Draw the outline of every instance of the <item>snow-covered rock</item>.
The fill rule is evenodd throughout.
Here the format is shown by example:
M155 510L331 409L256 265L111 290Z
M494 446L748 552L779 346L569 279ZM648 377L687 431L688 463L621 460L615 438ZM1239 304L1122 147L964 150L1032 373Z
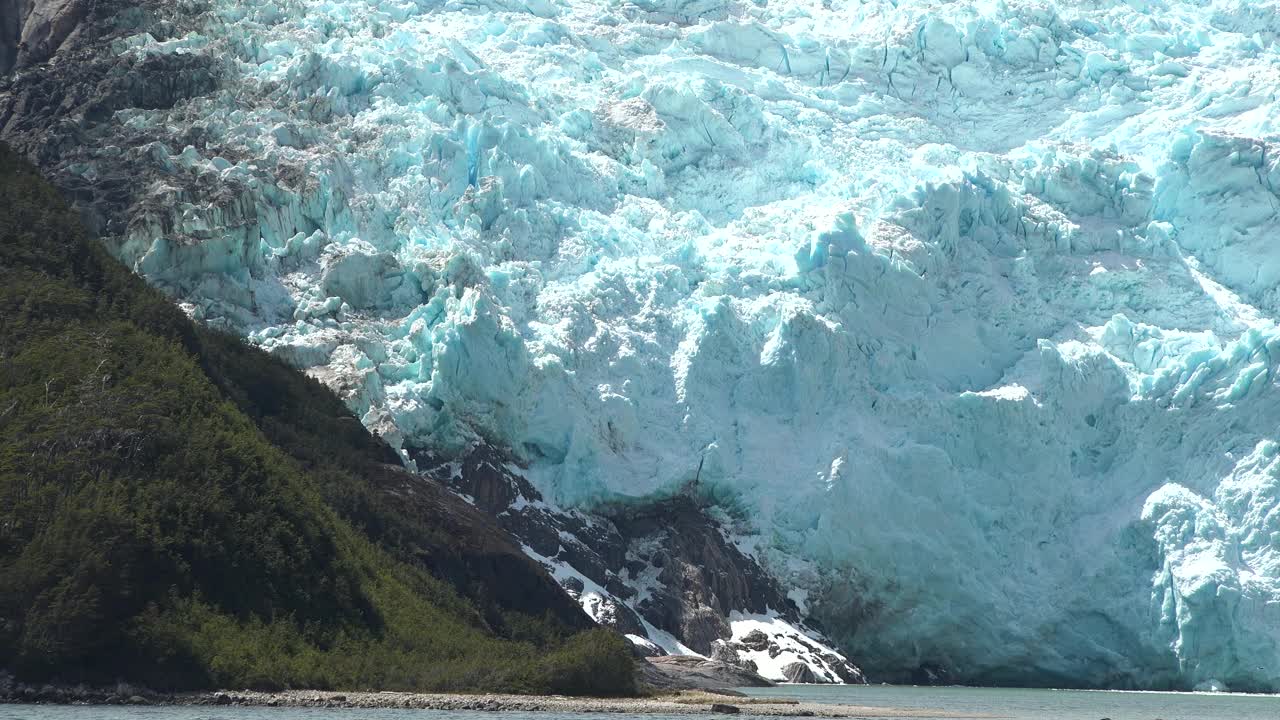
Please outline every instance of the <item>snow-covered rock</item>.
M560 507L546 500L525 478L523 469L494 449L478 445L459 459L446 459L432 453L415 453L414 461L425 476L450 488L478 508L495 516L499 525L521 541L526 554L542 564L593 620L627 635L640 656L689 655L713 660L779 681L787 679L773 651L764 671L748 655L750 650L734 640L743 623L769 631L764 643L786 647L785 661L805 664L812 676L826 682L865 683L862 673L819 633L805 626L805 615L748 550L731 542L733 532L688 494L647 503L631 503L590 513Z
M837 649L830 646L828 640L789 621L774 611L764 614L735 613L731 619L733 639L729 646L734 649L740 662L747 663L764 677L777 681L813 683L859 684L866 682L861 670L849 664Z
M235 328L340 389L368 424L409 451L459 452L481 441L511 450L548 502L571 510L669 497L689 489L722 509L737 541L795 590L837 646L881 678L939 673L957 681L1280 690L1280 489L1275 465L1280 298L1277 1L1167 0L1083 3L1036 0L536 0L212 0L173 35L135 34L111 45L118 62L137 68L217 67L217 83L113 98L112 112L82 113L75 122L110 122L117 138L64 161L61 144L42 151L67 184L133 172L125 224L112 224L116 253L203 318Z

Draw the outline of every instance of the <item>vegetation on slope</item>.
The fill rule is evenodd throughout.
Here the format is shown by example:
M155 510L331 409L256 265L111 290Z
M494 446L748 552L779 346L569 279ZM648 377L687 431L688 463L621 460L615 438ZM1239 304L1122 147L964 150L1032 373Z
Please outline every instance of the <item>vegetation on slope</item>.
M440 488L403 472L389 447L367 434L336 397L304 375L228 336L197 326L89 239L59 196L8 149L0 145L0 663L25 679L99 683L121 679L169 688L214 687L463 690L622 694L634 692L633 663L625 639L597 628L485 517Z

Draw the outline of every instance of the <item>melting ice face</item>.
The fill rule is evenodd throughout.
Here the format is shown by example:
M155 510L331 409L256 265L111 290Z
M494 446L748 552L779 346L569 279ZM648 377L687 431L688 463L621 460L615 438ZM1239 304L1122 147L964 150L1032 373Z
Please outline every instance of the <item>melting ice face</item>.
M166 111L129 111L132 126L178 128L206 140L205 150L155 144L144 157L182 179L156 187L117 252L151 280L175 293L196 316L234 327L340 390L369 426L403 447L462 448L479 438L511 449L547 494L569 505L670 492L692 479L739 517L757 547L864 668L893 675L927 664L979 681L1280 689L1280 473L1277 463L1280 155L1276 140L1280 3L1210 0L1104 2L867 0L213 0L202 32L160 43L144 35L120 46L120 53L211 53L223 58L230 78L219 92Z

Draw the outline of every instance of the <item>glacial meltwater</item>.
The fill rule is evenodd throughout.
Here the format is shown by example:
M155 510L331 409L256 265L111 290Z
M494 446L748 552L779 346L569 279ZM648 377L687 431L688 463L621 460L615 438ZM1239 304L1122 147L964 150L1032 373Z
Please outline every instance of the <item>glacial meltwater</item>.
M754 696L783 698L811 702L855 705L901 710L909 718L913 711L936 711L950 717L995 717L1020 720L1274 720L1280 717L1280 696L1225 694L1072 691L1063 690L888 686L783 686L748 690ZM410 720L494 720L493 713L421 710L233 707L159 707L0 705L0 720ZM588 714L508 712L499 720L560 720L594 717ZM619 713L610 715L610 720L671 720L679 716ZM742 705L743 717L750 717L750 705Z
M938 710L955 717L995 716L1017 720L1239 720L1280 720L1280 696L1234 694L1095 691L956 687L793 685L782 685L771 688L755 688L747 690L753 696L908 710Z

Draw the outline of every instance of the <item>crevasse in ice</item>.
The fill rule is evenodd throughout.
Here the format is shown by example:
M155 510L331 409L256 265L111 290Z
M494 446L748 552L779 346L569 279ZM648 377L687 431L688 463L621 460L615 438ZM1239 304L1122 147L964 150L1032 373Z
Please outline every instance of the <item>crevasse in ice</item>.
M749 541L871 676L903 677L924 665L965 681L1280 689L1280 328L1280 145L1277 141L1280 5L1274 0L956 0L212 0L203 31L163 42L143 35L120 45L119 53L218 52L232 77L219 92L169 110L129 111L132 126L189 128L218 153L156 143L147 156L177 177L117 245L119 255L199 317L235 328L340 390L369 426L403 447L461 448L479 438L511 449L548 496L573 506L674 492L698 473L701 489L737 516Z

